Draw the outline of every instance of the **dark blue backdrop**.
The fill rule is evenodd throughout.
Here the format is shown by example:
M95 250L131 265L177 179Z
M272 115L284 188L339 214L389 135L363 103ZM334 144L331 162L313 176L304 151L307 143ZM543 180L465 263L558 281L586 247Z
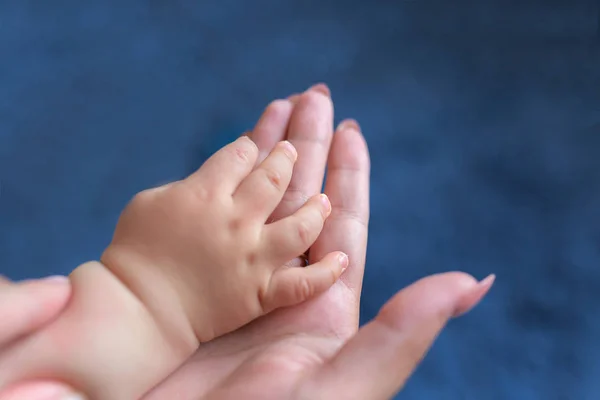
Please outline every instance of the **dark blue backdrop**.
M48 1L0 0L0 271L15 279L67 272L83 261L96 258L109 240L118 213L134 192L188 174L216 149L251 125L267 102L322 80L332 87L338 119L355 116L363 125L373 157L372 223L362 311L364 320L371 318L386 299L405 284L430 273L461 268L481 278L494 271L499 279L487 300L469 316L450 325L404 393L403 399L597 399L600 395L600 174L600 49L598 3L594 0L450 1L222 0L218 1L144 0Z

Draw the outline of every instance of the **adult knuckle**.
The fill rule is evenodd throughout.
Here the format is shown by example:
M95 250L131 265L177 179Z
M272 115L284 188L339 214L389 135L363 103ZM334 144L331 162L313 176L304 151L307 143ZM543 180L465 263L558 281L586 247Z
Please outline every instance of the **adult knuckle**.
M357 210L357 209L338 206L333 206L332 213L329 219L331 220L344 221L354 223L360 226L361 228L368 229L369 221L369 210Z
M295 185L291 184L287 189L283 197L282 202L289 203L295 206L299 207L306 203L310 198L311 196L307 194L307 192L302 188Z

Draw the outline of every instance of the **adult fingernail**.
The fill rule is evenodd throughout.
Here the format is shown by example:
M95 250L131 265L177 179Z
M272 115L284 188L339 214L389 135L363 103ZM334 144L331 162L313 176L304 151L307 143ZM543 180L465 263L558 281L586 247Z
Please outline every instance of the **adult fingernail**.
M496 276L495 274L491 274L485 278L478 283L478 286L481 288L486 288L486 291L490 289L494 282L496 278Z
M323 83L318 83L309 88L309 91L315 91L323 94L328 97L331 97L331 92L327 85Z
M453 318L458 317L468 312L476 306L490 290L495 280L496 277L493 273L476 284L462 297L457 306L453 314Z
M358 132L362 132L360 126L356 120L352 119L346 119L341 122L338 126L338 130L342 130L349 129L354 130Z

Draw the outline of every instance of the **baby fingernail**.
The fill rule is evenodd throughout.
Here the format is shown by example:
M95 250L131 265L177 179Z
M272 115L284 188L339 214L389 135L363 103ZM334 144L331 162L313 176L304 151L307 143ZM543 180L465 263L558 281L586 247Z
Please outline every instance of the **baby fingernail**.
M349 264L349 260L348 256L344 253L340 253L338 256L338 261L342 269L342 272L346 270Z
M297 151L295 147L288 141L286 140L287 141L282 141L281 144L290 157L291 158L295 161L297 160Z
M329 215L331 212L331 203L327 195L323 194L321 194L320 197L320 201L325 210L327 215Z
M65 276L59 275L53 275L55 276L51 276L43 278L42 280L47 282L58 283L63 284L69 281L69 278Z
M60 400L87 400L86 397L80 394L74 393L69 393L71 394L67 394L60 398Z
M82 394L73 392L72 390L66 387L48 382L42 382L28 385L10 392L7 396L2 396L2 400L25 400L23 399L32 400L87 400L87 397Z

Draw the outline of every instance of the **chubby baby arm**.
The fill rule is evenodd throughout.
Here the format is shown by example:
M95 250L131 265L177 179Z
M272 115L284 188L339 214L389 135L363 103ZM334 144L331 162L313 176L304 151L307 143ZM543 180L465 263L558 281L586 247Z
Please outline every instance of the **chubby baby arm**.
M273 223L268 223L270 215L283 198L298 154L290 143L281 142L259 166L255 167L258 151L250 139L242 138L216 153L195 173L184 180L138 194L123 212L111 243L101 258L101 263L93 262L82 265L72 273L73 297L65 312L44 330L15 344L0 354L0 387L15 380L34 378L59 379L75 386L95 399L126 400L136 399L163 379L193 353L199 344L231 331L276 308L301 302L327 289L338 279L348 261L344 253L332 253L317 263L304 268L287 268L284 263L307 250L317 238L332 207L324 195L313 197L292 216Z
M103 264L91 262L78 267L71 275L73 293L70 303L60 317L40 332L16 342L0 353L0 387L21 380L44 378L63 381L79 389L94 399L132 400L137 398L172 371L194 350L192 342L185 348L179 347L164 331L147 307L118 279Z

